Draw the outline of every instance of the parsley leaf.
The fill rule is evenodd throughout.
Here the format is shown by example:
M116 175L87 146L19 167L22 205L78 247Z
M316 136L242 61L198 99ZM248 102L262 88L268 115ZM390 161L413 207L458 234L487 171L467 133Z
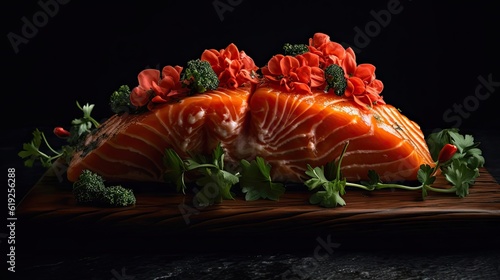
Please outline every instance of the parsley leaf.
M310 189L308 190L313 190L319 187L323 187L323 189L311 195L309 202L312 204L318 204L324 207L336 207L337 205L344 206L347 204L341 196L345 194L346 179L341 176L340 168L342 159L349 143L347 141L339 157L337 165L335 166L334 162L327 163L326 168L322 166L320 167L313 167L308 164L305 172L310 178L303 183Z
M450 136L452 139L453 144L457 145L458 152L454 158L458 158L467 163L473 169L478 168L483 166L485 162L484 158L482 155L482 151L477 147L481 144L478 142L474 142L473 136L469 135L462 135L457 132L449 132Z
M429 186L433 184L436 178L433 174L435 173L435 170L430 165L426 164L422 164L419 169L417 173L417 178L420 183L422 183L422 188L421 186L422 192L422 198L425 198L427 195L427 190L428 190L427 186Z
M185 171L186 173L186 168L184 163L180 157L173 149L170 148L165 150L165 155L163 158L163 162L166 167L165 171L164 176L165 181L174 183L176 186L178 192L183 191L181 192L185 193L186 186L184 176Z
M241 169L242 167L240 182L242 188L242 192L245 193L245 200L250 201L261 199L268 199L277 201L281 195L285 192L284 184L272 182L270 174L271 165L265 162L263 158L257 156L256 159L250 162L246 160L241 160Z
M71 144L76 144L81 137L87 134L91 131L92 127L99 127L99 123L90 115L94 107L94 104L88 104L88 103L83 106L80 105L79 102L76 102L77 107L83 112L83 117L75 119L71 121L72 126L70 130L70 137L67 141Z
M469 187L473 184L476 177L480 175L477 169L470 169L465 162L461 161L457 159L454 159L451 165L444 170L444 174L447 180L453 184L455 189L456 194L460 197L466 197L469 193Z
M40 161L41 165L47 168L52 166L54 160L66 154L64 152L70 152L70 149L66 149L61 152L55 151L48 143L44 133L37 129L33 133L33 138L31 142L23 144L23 149L18 154L21 158L25 159L24 164L27 167L32 167L37 160ZM51 156L41 151L41 146L43 142L54 155Z
M239 177L226 171L220 170L214 166L212 167L207 167L203 168L202 175L195 183L203 188L195 194L195 201L198 206L208 206L213 204L222 202L225 199L234 199L233 195L231 192L231 187L239 182Z
M200 155L192 156L188 159L182 160L178 154L172 149L167 149L164 156L164 163L166 166L164 177L167 181L175 183L178 191L182 190L184 192L186 185L184 180L186 172L194 172L196 176L195 184L203 188L195 193L194 201L199 206L206 206L218 203L225 199L234 199L233 195L231 191L232 186L238 183L240 175L239 173L233 174L224 170L224 151L220 143L213 150L211 157Z
M429 186L427 189L443 192L455 192L458 197L466 197L469 193L469 187L474 184L475 179L479 176L479 168L484 166L485 160L479 147L480 143L475 141L472 135L462 135L456 127L451 129L445 129L439 132L429 135L428 142L431 151L439 153L438 148L442 148L447 144L452 144L457 146L457 151L450 161L449 161L434 168L440 168L448 182L449 182L454 186L446 190L440 189L435 189Z

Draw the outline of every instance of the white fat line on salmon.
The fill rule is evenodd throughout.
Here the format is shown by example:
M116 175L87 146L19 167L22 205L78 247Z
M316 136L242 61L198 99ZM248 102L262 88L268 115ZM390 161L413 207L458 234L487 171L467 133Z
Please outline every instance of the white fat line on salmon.
M142 152L143 149L139 150L135 148L133 148L129 146L124 146L117 143L110 141L109 140L107 144L117 150L116 152L118 153L126 151L132 152L136 154L145 159L158 169L158 171L162 171L163 170L163 166L161 164ZM132 166L140 168L145 170L149 169L147 167L141 164L138 165L134 164L133 165L131 161L127 161L132 164L130 165ZM108 161L112 162L109 157L105 156L107 157L102 156L101 158L105 159ZM100 152L99 155L101 155Z
M158 139L160 139L166 143L167 143L167 139L165 138L165 134L161 132L157 129L156 128L151 126L148 124L141 123L140 126L149 131L158 137Z
M269 144L275 146L276 148L286 144L286 143L291 141L297 138L304 138L304 136L311 133L311 130L309 133L305 134L296 134L290 138L290 134L293 134L298 127L309 120L310 119L314 117L314 116L310 114L305 118L303 118L300 122L296 122L291 125L285 124L279 127L282 129L279 129L273 133L274 137L268 139ZM317 125L318 123L314 124Z
M387 178L391 178L396 177L398 178L391 179L386 181L403 181L413 173L418 168L414 166L408 166L407 163L408 163L407 159L411 157L415 152L414 150L405 157L398 157L398 159L389 162L377 163L372 163L368 164L364 163L350 164L346 164L342 166L342 170L357 169L355 168L362 169L376 169L376 167L386 166L393 165L399 162L398 166L397 171L393 172L387 171L383 174L378 174L382 177ZM387 176L392 175L389 177Z

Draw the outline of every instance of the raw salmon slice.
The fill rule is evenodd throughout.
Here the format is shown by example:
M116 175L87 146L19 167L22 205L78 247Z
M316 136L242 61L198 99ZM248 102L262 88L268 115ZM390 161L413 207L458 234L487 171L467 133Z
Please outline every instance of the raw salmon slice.
M161 105L148 112L137 114L114 115L100 125L100 127L87 137L81 148L76 151L69 164L67 172L68 181L76 181L83 169L88 169L98 173L109 181L163 181L163 173L165 169L163 163L163 158L166 148L173 148L182 157L187 157L189 152L201 154L210 153L220 142L222 147L229 150L234 149L235 140L243 129L249 108L248 103L250 92L250 87L242 87L232 90L222 88L202 94L187 97L178 102Z
M248 86L234 90L222 89L186 98L177 103L163 105L148 112L136 115L115 115L101 125L99 129L86 139L85 147L75 154L69 165L68 180L75 181L83 169L93 170L108 180L162 181L164 150L172 147L182 158L192 154L209 154L219 142L225 150L227 166L235 168L241 159L251 160L257 156L262 157L272 165L272 180L286 182L302 182L307 165L320 166L338 158L345 142L350 142L342 163L342 173L349 181L367 180L368 170L375 170L383 181L415 180L420 164L434 164L419 126L390 105L376 105L370 110L364 110L351 100L317 90L311 94L297 94L285 92L274 86L261 85L252 94Z
M350 142L342 163L342 173L348 180L357 181L367 179L369 169L375 170L383 181L415 180L417 172L421 164L433 164L424 136L419 126L402 114L394 106L382 104L374 106L372 110L363 110L351 100L331 94L326 94L321 91L316 91L309 95L283 92L278 88L270 85L260 87L253 93L250 103L251 120L248 144L254 147L254 156L261 156L271 164L273 179L279 181L299 181L303 179L308 164L314 167L323 165L338 158L346 141Z

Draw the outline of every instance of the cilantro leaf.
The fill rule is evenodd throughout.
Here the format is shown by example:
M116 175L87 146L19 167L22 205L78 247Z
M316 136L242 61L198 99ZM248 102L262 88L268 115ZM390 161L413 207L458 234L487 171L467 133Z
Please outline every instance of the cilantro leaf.
M218 203L225 199L234 199L233 195L231 191L232 186L238 183L240 175L239 173L234 174L223 169L224 167L224 151L220 142L213 152L211 157L200 155L193 156L190 158L183 160L180 157L173 149L166 149L164 156L164 162L166 166L166 170L163 177L168 181L175 183L178 191L182 190L184 192L186 185L184 180L186 172L196 172L195 183L203 189L195 193L194 201L200 206L206 206Z
M335 207L338 205L344 206L347 204L341 196L345 194L345 187L347 183L345 178L342 178L340 170L342 160L349 143L347 141L339 157L336 167L333 161L326 164L326 175L324 166L314 168L308 164L305 172L310 178L304 182L307 187L312 190L322 186L323 190L318 191L312 195L309 200L311 204L318 204L324 207Z
M418 181L422 183L422 185L432 185L437 177L433 176L434 170L431 166L427 164L424 164L420 166L420 168L417 173L417 177Z
M31 142L23 144L23 149L18 154L24 161L24 165L27 167L32 167L37 160L40 161L41 165L47 168L52 166L54 160L66 154L64 152L70 152L70 149L65 149L61 152L54 150L48 143L44 133L37 129L33 133L33 138ZM47 148L55 155L51 156L41 151L42 142L47 146Z
M346 203L342 197L340 196L338 192L328 191L319 191L313 194L312 194L309 200L311 204L319 204L319 205L327 208L331 208L335 207L339 205L345 207Z
M184 178L184 173L186 172L186 168L184 163L180 157L173 149L170 148L165 150L165 156L163 157L163 161L166 168L164 175L165 181L170 182L175 184L178 192L183 191L181 192L185 193L186 186Z
M456 194L460 197L466 197L469 193L469 187L473 184L476 177L479 176L479 171L476 169L470 169L465 162L461 161L455 158L450 166L444 170L444 174L447 180L453 184L456 190Z
M417 173L417 178L420 183L422 183L422 188L421 186L422 192L422 198L424 198L428 196L427 190L428 190L427 186L429 186L433 184L436 178L433 174L436 171L430 165L426 164L422 164L419 169Z
M285 192L284 184L272 182L270 174L271 165L265 162L263 158L257 156L256 159L250 162L246 160L241 160L241 169L242 167L240 182L242 188L242 192L245 193L245 200L250 201L261 199L268 199L277 201L281 195Z
M311 178L306 181L305 180L305 185L311 190L315 189L318 187L323 186L329 182L326 178L324 174L324 167L317 167L313 168L308 163L307 168L309 169L305 171L306 175L310 176Z
M455 192L457 196L462 197L468 196L469 188L474 182L479 175L479 168L484 166L485 160L479 147L480 143L475 141L473 136L468 134L464 135L460 134L457 128L447 129L429 135L428 140L429 147L432 153L438 153L443 146L449 143L454 145L457 147L457 151L449 162L438 165L448 182L450 182L454 187L445 190L443 189L436 189L429 186L426 189L442 192Z
M235 184L237 184L239 180L238 176L225 171L214 168L205 168L204 175L196 181L196 184L202 187L200 191L195 194L195 202L200 206L208 206L213 204L222 202L225 199L234 199L233 195L231 192L231 187Z

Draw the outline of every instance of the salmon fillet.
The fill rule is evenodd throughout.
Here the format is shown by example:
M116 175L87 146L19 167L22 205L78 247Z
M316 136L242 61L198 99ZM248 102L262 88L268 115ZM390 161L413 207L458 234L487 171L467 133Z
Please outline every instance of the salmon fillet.
M98 173L109 181L137 181L162 182L164 169L163 156L166 148L172 148L182 157L187 157L189 152L196 154L209 154L219 142L226 150L234 149L235 140L243 129L249 107L248 102L250 94L250 87L241 87L233 90L222 88L199 95L186 97L178 102L161 105L152 110L138 114L130 114L114 115L100 125L98 129L87 136L81 148L77 149L68 165L67 176L68 180L73 182L77 180L82 170L87 169Z
M434 164L419 126L390 105L380 104L369 110L362 110L352 100L315 90L312 94L299 94L284 92L275 86L262 84L252 92L251 86L232 89L221 88L198 95L186 97L179 102L161 105L150 111L139 114L113 115L86 138L84 144L74 154L67 170L68 181L76 181L84 168L101 174L107 181L136 181L163 182L163 156L166 148L173 148L182 158L191 153L209 154L220 142L226 153L227 166L236 167L241 159L251 160L257 156L262 157L272 165L272 180L287 182L301 182L308 164L316 167L338 158L345 142L350 142L342 163L342 173L349 180L357 181L367 178L368 170L373 169L386 181L414 180L421 164Z
M350 99L329 94L317 90L309 95L284 92L274 86L264 86L257 89L250 100L251 125L249 134L252 138L248 141L255 147L255 155L265 158L273 167L273 178L279 181L301 181L308 164L312 166L321 166L338 158L346 141L350 142L342 162L342 173L349 180L357 181L367 179L369 169L375 170L383 181L415 180L417 172L421 164L433 164L424 136L418 125L403 115L393 106L384 104L378 105L369 110L363 110Z

